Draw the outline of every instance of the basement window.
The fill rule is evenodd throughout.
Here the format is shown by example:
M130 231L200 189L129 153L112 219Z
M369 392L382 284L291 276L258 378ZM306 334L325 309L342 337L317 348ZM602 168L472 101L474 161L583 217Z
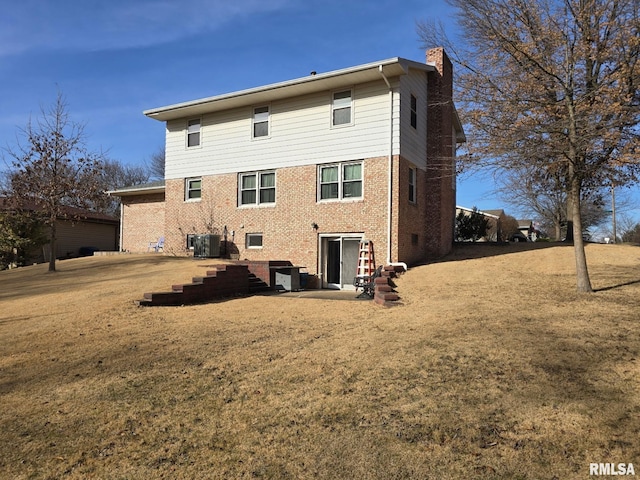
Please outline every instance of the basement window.
M246 236L246 249L257 249L263 247L263 233L247 233Z

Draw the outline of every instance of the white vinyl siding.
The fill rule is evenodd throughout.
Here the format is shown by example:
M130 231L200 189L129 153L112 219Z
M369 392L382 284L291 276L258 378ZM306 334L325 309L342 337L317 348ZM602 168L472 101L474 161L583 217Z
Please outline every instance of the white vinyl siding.
M426 153L427 137L426 133L427 123L426 99L427 89L427 76L425 72L411 69L408 75L401 77L400 88L400 97L401 107L400 123L401 141L402 147L399 155L401 155L422 170L426 170ZM412 126L413 113L412 108L412 95L415 99L416 106L415 113L416 128Z
M201 136L206 138L199 149L184 150L185 120L167 121L166 142L166 179L252 171L271 170L279 168L347 161L359 158L388 157L390 142L389 96L386 84L382 81L355 86L352 90L352 125L348 128L331 128L331 116L333 92L327 91L270 103L268 150L262 141L253 141L247 132L251 131L254 105L202 116ZM394 154L399 154L399 97L396 92L394 96Z

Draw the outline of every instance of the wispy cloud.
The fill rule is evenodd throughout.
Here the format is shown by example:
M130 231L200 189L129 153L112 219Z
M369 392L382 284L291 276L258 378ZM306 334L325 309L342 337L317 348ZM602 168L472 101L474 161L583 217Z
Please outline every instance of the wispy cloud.
M31 50L63 49L68 50L97 50L147 46L170 41L196 34L214 30L222 25L239 17L283 9L296 0L191 0L184 2L173 0L111 0L107 2L100 0L59 0L55 2L44 2L40 0L21 0L4 5L0 27L0 56L20 53Z

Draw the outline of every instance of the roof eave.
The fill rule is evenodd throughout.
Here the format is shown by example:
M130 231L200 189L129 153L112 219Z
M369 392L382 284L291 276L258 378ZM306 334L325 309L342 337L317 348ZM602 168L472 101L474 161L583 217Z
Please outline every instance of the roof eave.
M157 187L140 188L134 189L123 189L107 191L105 193L111 196L117 196L121 197L139 195L147 195L161 193L165 193L165 186Z
M410 68L434 71L433 66L397 57L329 72L308 76L287 81L176 104L143 111L147 117L162 121L200 115L221 110L268 102L284 98L340 88L351 85L382 79L380 72L380 67L387 78L391 78L407 74Z

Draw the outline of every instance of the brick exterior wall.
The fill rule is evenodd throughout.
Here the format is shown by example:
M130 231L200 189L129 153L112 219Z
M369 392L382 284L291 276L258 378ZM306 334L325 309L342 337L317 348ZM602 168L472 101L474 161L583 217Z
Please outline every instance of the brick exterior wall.
M455 140L453 129L454 110L452 97L453 87L453 67L442 47L427 51L427 62L434 62L437 71L428 76L427 123L427 170L429 174L426 179L427 203L440 208L428 208L427 213L427 256L432 257L439 257L449 252L452 248L455 217L455 168L454 164Z
M364 159L363 182L363 200L322 202L317 202L317 166L313 165L276 169L276 202L274 206L238 207L238 174L228 174L202 177L202 196L200 201L184 201L184 179L167 180L165 185L166 205L165 220L166 252L181 255L187 254L186 235L210 233L221 235L227 226L229 247L242 260L289 260L295 265L306 267L311 275L318 274L319 240L321 234L334 234L361 233L373 242L378 263L385 260L387 245L386 228L388 157ZM245 236L249 233L263 233L263 247L258 249L245 247ZM312 227L314 223L318 225L317 230Z
M394 182L394 206L398 219L398 226L394 231L394 252L392 260L404 262L411 265L424 261L427 255L427 238L428 234L427 219L428 210L426 182L426 171L417 168L409 161L401 157L396 169L397 182ZM416 172L416 202L412 203L409 199L409 168L414 168Z
M159 194L139 195L122 197L122 220L124 228L122 234L122 243L121 250L136 253L146 252L148 247L149 243L157 241L159 237L163 236L165 231L165 195L160 193Z

